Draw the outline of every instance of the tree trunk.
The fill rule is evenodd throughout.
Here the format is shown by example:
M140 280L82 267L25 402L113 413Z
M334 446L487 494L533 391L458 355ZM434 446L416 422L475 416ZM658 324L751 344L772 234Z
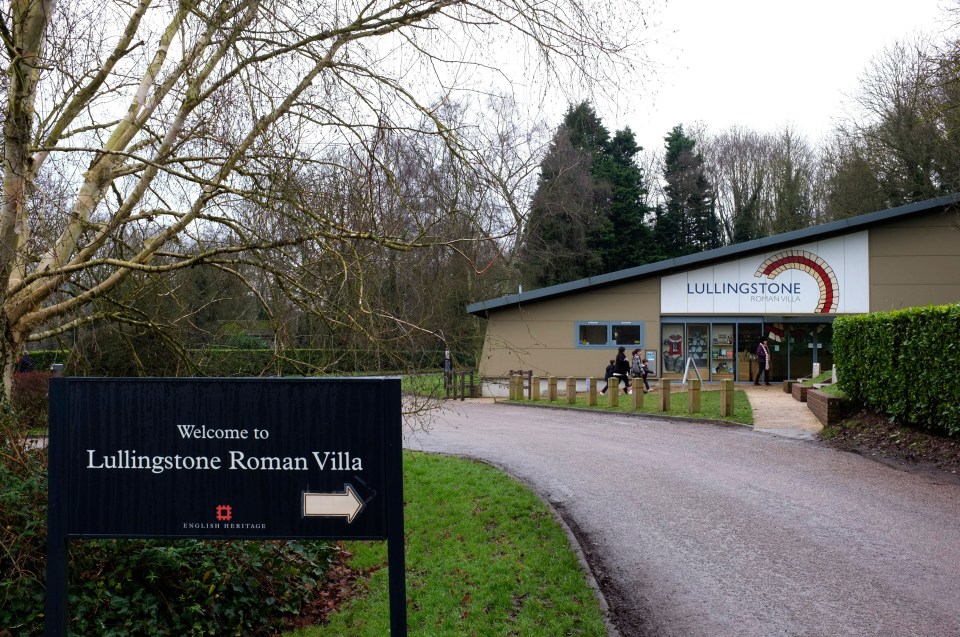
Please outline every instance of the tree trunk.
M0 341L0 360L3 366L3 393L0 397L0 403L5 403L9 404L12 394L13 380L14 374L21 349L23 344L15 341L5 328L4 336Z

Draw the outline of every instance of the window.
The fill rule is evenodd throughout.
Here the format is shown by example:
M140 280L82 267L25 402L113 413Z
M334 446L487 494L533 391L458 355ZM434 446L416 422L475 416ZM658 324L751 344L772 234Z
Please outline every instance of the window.
M640 321L585 321L576 323L576 347L613 347L621 345L627 346L644 347L644 323Z
M617 345L643 345L642 338L642 325L629 324L625 325L621 324L612 326L613 334L613 342Z
M579 326L579 334L578 343L582 346L606 346L608 340L607 336L608 328L606 324L583 324Z

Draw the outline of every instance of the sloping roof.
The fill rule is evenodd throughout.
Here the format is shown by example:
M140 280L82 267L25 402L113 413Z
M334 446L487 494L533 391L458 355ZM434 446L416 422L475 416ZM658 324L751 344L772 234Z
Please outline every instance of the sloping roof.
M730 260L758 252L771 251L789 245L851 233L886 221L930 212L960 202L960 193L840 220L800 230L774 235L751 241L731 245L703 252L537 289L470 304L466 309L468 313L486 317L489 311L526 303L535 302L605 286L702 267L714 262Z

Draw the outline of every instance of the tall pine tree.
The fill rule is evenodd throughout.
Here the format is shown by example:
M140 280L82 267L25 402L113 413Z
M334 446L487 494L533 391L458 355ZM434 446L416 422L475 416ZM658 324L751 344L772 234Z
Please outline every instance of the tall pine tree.
M645 203L646 192L641 171L634 158L641 149L629 128L616 132L612 139L590 103L584 102L568 110L542 163L538 188L533 198L526 234L521 240L520 262L523 282L532 287L546 286L647 263L652 232L645 222L649 211Z
M706 176L702 154L695 151L696 142L684 133L682 125L677 125L665 138L666 152L664 161L665 203L658 209L655 227L655 239L660 259L672 258L718 247L722 244L719 221L716 213L713 188Z

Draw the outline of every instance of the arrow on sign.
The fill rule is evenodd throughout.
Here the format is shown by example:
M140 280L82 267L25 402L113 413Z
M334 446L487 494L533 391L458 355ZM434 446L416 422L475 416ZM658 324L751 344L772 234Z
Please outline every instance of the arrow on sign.
M364 504L350 484L345 484L345 492L331 493L303 493L303 516L347 517L347 523L351 523L359 512L364 508Z

